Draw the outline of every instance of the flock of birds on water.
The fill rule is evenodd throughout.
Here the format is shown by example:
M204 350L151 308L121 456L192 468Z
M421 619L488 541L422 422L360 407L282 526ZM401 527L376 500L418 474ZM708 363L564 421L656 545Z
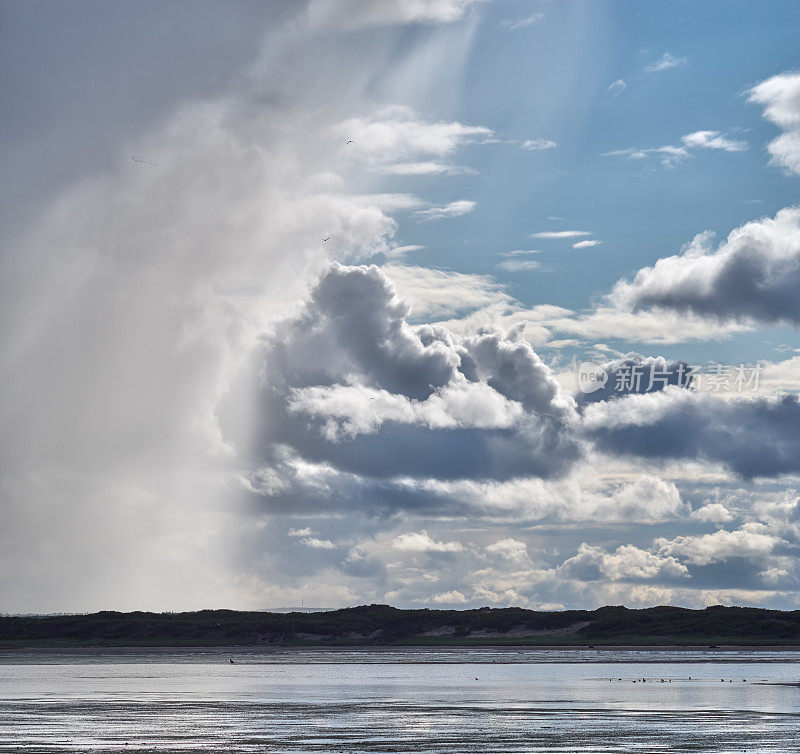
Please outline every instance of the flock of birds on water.
M672 679L666 679L663 678L659 679L650 679L650 683L672 683ZM632 679L632 683L645 683L649 681L645 678L639 679ZM687 681L698 680L702 679L693 679L692 677L688 677ZM725 683L726 681L723 677L719 682ZM727 683L733 683L733 679L728 679ZM623 681L628 679L618 678L617 681ZM747 679L742 679L742 683L747 683ZM613 677L608 680L613 682ZM679 680L684 680L682 679L676 679Z
M661 679L650 679L650 683L672 683L672 679L659 678ZM648 682L646 678L637 679L632 679L632 683L644 683ZM228 660L230 664L237 664L232 658ZM619 683L628 679L618 678L617 680ZM689 675L688 681L697 680L701 679L694 679ZM733 679L729 679L727 683L733 683ZM747 683L747 679L742 679L742 683ZM723 683L726 682L724 678L719 680ZM614 678L609 678L609 682L613 682ZM479 681L479 677L475 677L475 681Z

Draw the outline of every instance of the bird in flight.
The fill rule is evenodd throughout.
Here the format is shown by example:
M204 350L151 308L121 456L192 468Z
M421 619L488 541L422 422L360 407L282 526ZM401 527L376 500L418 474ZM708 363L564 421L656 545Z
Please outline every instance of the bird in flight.
M323 240L321 241L326 242L329 240L330 240L331 236L330 236L326 238L321 239Z
M158 166L158 164L154 162L147 158L136 156L132 156L131 158L133 162L152 165L154 166Z
M353 140L349 140L345 143L348 144L354 143L354 141Z

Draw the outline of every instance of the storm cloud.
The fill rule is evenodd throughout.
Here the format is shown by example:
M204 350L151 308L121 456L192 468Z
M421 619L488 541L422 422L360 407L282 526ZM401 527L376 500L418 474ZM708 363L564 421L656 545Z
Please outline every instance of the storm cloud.
M459 337L440 326L411 326L406 320L410 308L398 298L391 282L378 267L333 264L317 283L300 313L277 328L249 364L238 383L257 390L257 430L248 448L252 463L272 466L290 457L328 466L340 473L385 480L397 477L436 479L505 479L529 475L545 478L563 476L582 455L575 406L528 343L494 331ZM268 485L255 485L262 493L270 494ZM220 411L225 426L226 406Z
M656 459L699 459L722 464L745 478L773 476L800 472L800 399L795 395L759 398L752 400L726 400L707 393L669 387L662 391L643 395L631 395L618 400L590 405L584 412L584 428L597 448L608 453Z
M654 266L641 269L631 282L623 281L617 284L610 298L619 309L633 311L662 309L704 316L713 320L770 324L786 323L798 328L800 323L800 207L791 207L779 211L774 218L765 218L748 223L734 230L716 250L712 250L708 233L698 236L681 254L660 259Z

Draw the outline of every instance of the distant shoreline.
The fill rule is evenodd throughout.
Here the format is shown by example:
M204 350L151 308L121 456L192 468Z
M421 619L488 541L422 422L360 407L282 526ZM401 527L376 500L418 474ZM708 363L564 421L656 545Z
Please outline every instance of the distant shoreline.
M800 645L721 645L711 648L707 645L673 645L669 644L637 645L607 645L589 646L584 644L566 645L398 645L298 645L266 646L262 645L196 646L162 646L77 645L43 646L39 645L13 646L0 644L0 655L17 654L83 654L87 655L210 654L225 656L241 653L251 654L328 653L334 654L343 652L368 653L404 653L435 650L452 651L487 650L512 654L522 651L571 651L682 652L728 652L737 651L760 652L800 652Z
M348 649L352 651L407 649L567 649L628 650L647 649L692 650L795 649L800 647L800 611L782 611L757 608L715 606L700 610L666 606L640 609L611 606L594 610L536 611L519 608L485 608L466 610L399 609L386 605L371 605L323 612L282 613L209 610L187 613L103 612L79 615L0 616L0 652L20 649L152 651L171 650L218 652L313 648Z

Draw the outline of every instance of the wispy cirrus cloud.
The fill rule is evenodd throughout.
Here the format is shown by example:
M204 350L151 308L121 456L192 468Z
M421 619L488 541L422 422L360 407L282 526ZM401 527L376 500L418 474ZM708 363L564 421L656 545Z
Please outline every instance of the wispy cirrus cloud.
M565 230L561 231L542 231L533 233L529 235L530 238L545 239L567 239L590 236L593 232L580 230Z
M683 136L682 141L688 148L715 149L730 152L737 152L744 151L749 147L746 141L732 139L723 135L719 131L701 130Z
M691 150L709 149L730 152L741 152L747 150L748 146L747 142L731 138L718 131L708 130L700 130L682 136L680 145L666 145L650 148L626 148L605 152L600 156L613 157L623 157L636 160L658 159L665 168L673 168L685 160L695 156Z
M674 56L670 52L665 52L661 57L649 64L643 69L645 73L653 73L667 70L688 64L687 58Z
M471 172L469 168L449 163L445 160L466 144L489 141L494 133L488 128L463 124L455 121L426 121L410 108L394 105L380 108L373 116L351 118L340 123L333 129L334 136L342 141L341 154L348 159L362 161L376 171L388 174L405 175L456 174Z
M622 94L626 90L627 86L625 81L621 77L610 84L607 89L607 92L612 98L616 98Z
M559 145L554 141L543 138L538 138L534 139L530 139L523 141L522 146L523 149L531 151L541 151L551 149L556 147Z
M457 316L468 312L498 304L507 304L513 301L512 297L506 292L504 286L490 276L455 272L450 270L438 270L427 267L398 264L389 264L380 268L388 275L395 287L400 298L410 304L415 318L424 317L428 320Z
M422 162L394 163L382 167L381 171L388 175L410 176L415 175L448 175L471 174L476 172L468 167L432 161L424 161Z
M665 145L664 146L652 148L626 148L605 152L600 156L611 157L623 157L635 160L643 160L653 157L658 158L663 166L670 168L675 166L691 156L686 148L681 146Z
M459 200L448 203L444 205L434 206L418 211L414 214L423 220L432 220L450 218L462 216L472 212L477 205L474 201L464 200Z
M542 268L542 263L536 260L510 259L501 262L496 265L497 268L508 272L520 272L537 270Z
M397 260L404 259L406 255L412 252L423 250L425 247L421 245L404 245L386 249L383 254L386 259L393 260Z
M504 252L499 252L499 256L515 257L531 255L540 253L539 250L533 249L527 250L521 249Z
M508 31L514 31L532 26L545 20L547 16L541 12L536 12L526 17L516 20L507 19L500 22L499 27Z

